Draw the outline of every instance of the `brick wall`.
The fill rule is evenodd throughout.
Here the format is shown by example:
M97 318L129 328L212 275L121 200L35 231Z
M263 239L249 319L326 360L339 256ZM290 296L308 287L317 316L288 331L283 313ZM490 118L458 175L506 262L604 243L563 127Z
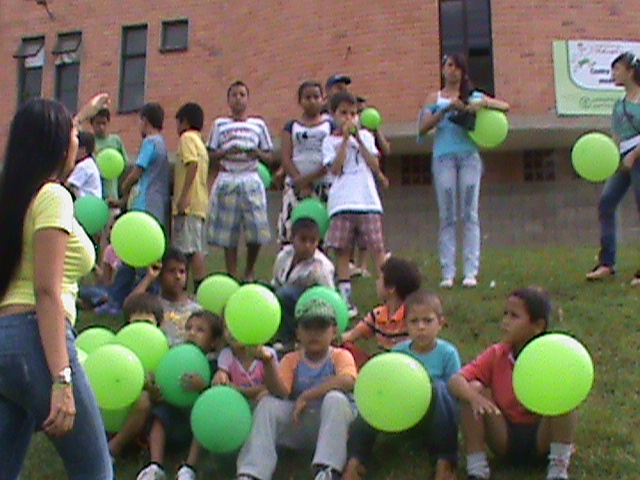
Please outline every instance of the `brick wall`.
M80 103L96 91L110 91L117 105L122 25L148 23L146 100L163 103L167 116L165 131L170 149L176 147L173 114L182 103L195 99L205 108L207 126L216 116L226 113L226 85L239 78L245 80L251 89L251 111L265 117L275 137L287 118L298 114L295 95L298 83L309 78L323 81L330 73L345 72L354 78L353 91L367 96L383 113L386 122L412 122L428 91L439 88L439 62L438 3L434 1L397 0L393 2L379 0L340 2L248 0L242 2L193 0L156 0L152 2L117 0L86 1L74 0L48 0L56 20L50 20L43 8L36 5L34 0L1 0L0 5L0 51L4 66L0 74L0 143L5 142L9 121L16 107L17 64L11 57L22 37L45 34L47 55L44 73L43 96L54 95L54 58L51 54L58 33L78 29L83 31L80 83ZM640 17L635 0L531 1L493 0L492 6L496 95L508 100L518 113L542 113L554 107L551 41L556 38L635 39ZM189 18L190 42L187 52L159 53L161 21L178 18ZM140 144L135 113L114 117L111 128L122 135L129 150L135 151Z

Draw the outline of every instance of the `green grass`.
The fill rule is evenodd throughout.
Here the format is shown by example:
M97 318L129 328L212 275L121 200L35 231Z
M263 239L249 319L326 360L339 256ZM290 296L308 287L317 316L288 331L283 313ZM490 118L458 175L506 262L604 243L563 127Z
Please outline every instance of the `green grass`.
M628 288L628 281L636 267L640 252L634 248L622 248L617 279L598 283L585 283L583 274L593 265L593 248L552 247L485 249L480 287L471 291L459 288L441 293L449 323L440 336L456 343L465 363L500 338L500 321L506 295L515 287L533 284L543 286L552 294L556 310L551 329L572 333L584 343L592 354L596 369L596 381L592 393L580 410L580 424L570 472L574 480L598 479L637 480L640 470L640 417L637 413L640 393L638 369L640 337L639 321L640 301L637 290ZM383 461L369 479L428 478L429 464L423 451L401 441L387 440L379 450ZM35 436L30 449L22 479L66 479L61 461L46 439L40 434ZM312 478L306 465L310 456L287 456L281 463L276 477L280 479ZM438 259L430 247L428 252L397 252L420 261L428 286L435 289L439 279ZM147 461L146 453L134 450L117 461L118 479L134 479L137 472ZM494 462L494 480L514 478L524 480L543 479L547 475L544 469L529 471L512 469ZM362 279L355 283L356 299L362 313L376 304L374 280ZM199 478L216 478L215 460L206 455L201 461ZM259 277L265 279L269 277L274 251L269 249L261 258L258 269ZM118 321L86 315L78 323L79 328L98 323L115 327ZM185 451L168 453L167 467L169 478L174 475L176 466L186 455ZM221 266L220 252L213 252L210 268L219 270ZM496 280L495 288L489 288L490 280ZM458 478L465 477L461 464Z

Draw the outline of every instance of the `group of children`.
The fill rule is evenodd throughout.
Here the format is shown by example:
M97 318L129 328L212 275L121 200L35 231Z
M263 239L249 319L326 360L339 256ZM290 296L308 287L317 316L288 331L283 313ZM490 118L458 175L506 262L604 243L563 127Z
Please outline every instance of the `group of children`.
M270 240L264 185L257 174L259 161L271 165L273 147L265 122L247 114L249 90L243 82L232 83L226 94L231 115L216 119L206 144L203 140L204 112L195 102L183 105L175 115L180 138L171 193L168 154L162 135L164 112L158 104L146 104L140 112L140 129L143 140L138 158L117 192L111 182L101 182L102 193L113 207L148 211L171 233L171 245L162 261L141 272L119 262L105 250L101 274L107 289L90 290L85 297L93 304L106 300L97 312L117 314L123 307L129 321L150 321L165 331L172 346L187 342L200 346L212 363L213 384L232 385L248 398L255 410L252 431L237 457L237 478L244 480L270 480L276 468L279 446L315 449L313 464L316 480L361 480L373 463L378 432L359 417L352 393L359 369L369 356L356 344L360 338L375 337L380 352L398 351L416 358L430 374L433 391L428 414L410 433L433 455L436 480L455 480L458 460L458 429L464 438L468 479L477 480L490 478L486 449L520 463L541 461L548 454L548 479L566 479L577 421L576 412L545 419L526 410L515 397L511 380L515 359L526 343L547 330L551 314L549 299L539 288L526 288L510 293L502 324L505 336L463 368L456 346L438 337L446 321L439 297L421 288L422 277L415 263L386 254L382 225L383 210L379 190L388 183L381 170L380 158L390 147L380 132L359 128L358 115L363 102L346 90L350 78L336 75L327 81L327 98L319 82L303 82L297 93L303 116L285 125L282 144L283 206L278 223L280 250L274 264L272 286L282 305L282 322L273 347L241 345L231 336L220 316L204 312L185 290L190 269L196 289L205 276L207 243L223 247L227 272L238 279L238 241L243 230L248 249L244 280L253 281L260 247ZM163 468L165 445L173 440L192 441L188 456L176 475L178 480L194 479L200 447L191 437L188 412L165 404L151 376L121 431L111 438L109 445L113 456L140 434L147 436L152 462L139 473L138 480L159 480L167 478ZM296 312L296 301L307 288L320 285L337 289L352 307L350 263L357 248L370 252L380 275L375 286L382 304L338 337L335 310L323 300L315 299ZM124 151L120 140L106 134L109 111L101 111L91 120L96 146L84 132L77 167L66 182L78 197L84 194L86 170L96 177L89 156L107 145ZM327 202L331 226L323 239L318 224L307 217L291 221L296 204L311 196ZM209 387L200 375L186 375L181 379L186 390L201 391ZM210 160L218 174L211 184ZM335 252L336 268L325 253Z

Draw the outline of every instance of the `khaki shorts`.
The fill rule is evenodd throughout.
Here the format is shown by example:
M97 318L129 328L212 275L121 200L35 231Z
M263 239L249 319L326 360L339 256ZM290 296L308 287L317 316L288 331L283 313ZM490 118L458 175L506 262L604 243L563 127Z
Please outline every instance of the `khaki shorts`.
M173 216L171 242L173 247L186 255L191 255L197 253L206 254L208 249L205 239L206 230L205 229L205 219L198 216L190 215Z

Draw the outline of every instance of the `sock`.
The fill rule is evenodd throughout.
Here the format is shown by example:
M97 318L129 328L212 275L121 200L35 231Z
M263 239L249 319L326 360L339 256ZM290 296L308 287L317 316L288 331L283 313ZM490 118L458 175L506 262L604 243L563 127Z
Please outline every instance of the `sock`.
M351 284L350 280L339 280L338 287L341 294L346 301L348 305L352 305L352 293Z
M573 445L564 443L552 442L550 446L548 472L547 479L568 479L568 469L571 456L573 452Z
M490 475L490 469L488 464L487 457L485 452L479 452L467 455L467 473L469 476L473 476L484 479L489 479Z

